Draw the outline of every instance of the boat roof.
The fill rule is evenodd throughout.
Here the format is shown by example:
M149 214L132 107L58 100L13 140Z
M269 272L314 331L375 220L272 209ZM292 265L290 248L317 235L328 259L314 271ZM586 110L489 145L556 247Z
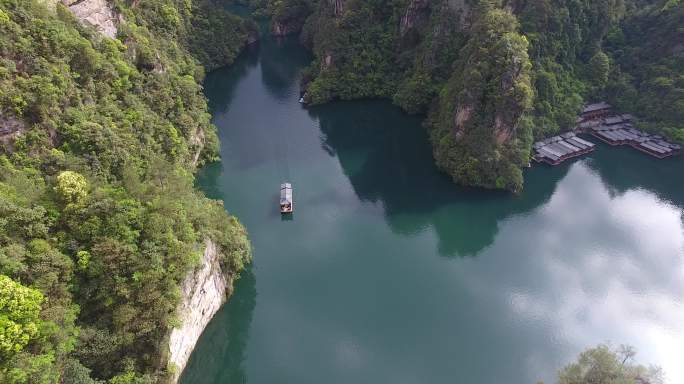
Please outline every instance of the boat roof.
M281 204L292 203L293 197L293 192L292 188L291 183L283 183L281 184L280 195L280 202Z

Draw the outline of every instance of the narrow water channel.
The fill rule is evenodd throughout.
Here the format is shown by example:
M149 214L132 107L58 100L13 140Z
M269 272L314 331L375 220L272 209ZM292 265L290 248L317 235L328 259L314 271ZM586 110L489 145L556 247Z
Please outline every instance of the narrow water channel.
M215 122L220 132L222 162L204 168L198 183L209 196L224 200L226 208L247 226L254 246L254 263L236 285L236 293L205 330L182 378L183 384L220 383L418 383L531 384L541 380L552 384L557 371L584 349L604 342L635 345L640 362L661 364L671 384L684 382L684 229L684 162L681 158L656 160L630 149L601 146L593 155L557 167L537 166L526 172L526 190L519 196L459 188L435 169L425 131L418 117L407 116L385 101L341 102L305 109L297 102L300 71L311 59L295 39L278 40L267 37L242 55L233 66L209 74L205 85ZM291 219L281 218L277 204L279 182L286 180L293 182L296 211Z

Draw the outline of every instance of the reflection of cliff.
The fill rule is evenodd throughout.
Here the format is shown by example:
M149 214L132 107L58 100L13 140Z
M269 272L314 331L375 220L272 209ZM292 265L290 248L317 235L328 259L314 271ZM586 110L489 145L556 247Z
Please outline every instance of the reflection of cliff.
M224 195L218 182L220 180L220 176L223 171L223 163L219 161L208 164L199 169L196 175L196 184L204 193L209 198L219 200L223 200Z
M247 379L242 363L245 358L246 343L256 300L256 279L250 267L241 273L241 277L235 285L235 292L228 302L214 317L202 335L181 378L181 383L196 384L221 382L232 383L246 383Z
M298 81L301 69L311 61L310 53L303 49L295 37L280 37L264 36L261 43L264 47L261 53L261 58L260 62L261 66L263 83L268 91L278 99L282 99L289 95L293 88L292 86ZM299 87L295 87L298 93Z
M464 255L474 255L492 242L498 230L498 222L512 215L529 211L544 203L550 198L556 184L567 172L569 165L554 167L537 167L526 175L526 189L520 196L505 193L459 187L454 185L447 176L437 170L432 157L425 130L420 127L420 118L406 116L397 108L384 101L365 101L361 102L340 102L310 109L310 114L319 119L323 138L323 146L332 154L337 156L358 197L364 201L382 202L387 221L394 232L404 234L416 233L429 226L434 228L439 237L439 251L443 256Z
M260 48L258 43L246 46L244 50L232 65L220 68L208 74L204 82L204 92L208 100L209 109L213 114L226 111L231 104L238 81L243 79L248 70L256 65L258 61Z
M592 156L597 160L589 163L589 167L598 173L601 178L611 192L622 194L628 190L640 187L653 192L661 198L681 207L684 194L684 184L681 180L681 170L684 165L684 156L665 159L656 159L627 147L610 147L606 145L602 145Z

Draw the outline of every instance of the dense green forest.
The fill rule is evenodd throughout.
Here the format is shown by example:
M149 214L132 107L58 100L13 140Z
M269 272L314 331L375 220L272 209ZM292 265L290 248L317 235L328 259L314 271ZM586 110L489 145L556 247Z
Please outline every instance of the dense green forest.
M206 1L160 0L113 2L114 11L126 22L119 22L117 39L104 38L91 28L82 26L65 6L55 1L25 0L0 0L0 255L0 383L28 383L140 383L164 382L174 368L164 364L164 340L175 321L175 309L179 300L179 283L198 264L207 237L219 245L224 271L237 275L252 255L244 227L234 218L227 215L221 203L208 199L194 189L193 172L199 164L217 158L218 141L200 86L205 70L230 63L244 45L252 26Z
M684 140L684 48L683 44L684 2L671 0L368 0L252 0L251 4L277 19L277 10L300 11L307 20L301 31L301 41L313 50L316 58L303 78L307 101L315 105L332 100L371 97L390 98L409 113L426 113L437 164L461 184L516 190L523 188L521 167L528 163L531 140L572 128L583 103L607 99L621 111L637 115L641 128L662 133L676 140Z
M633 0L628 8L627 17L609 31L604 44L613 64L605 91L607 99L622 110L631 111L642 118L641 125L646 129L662 133L680 142L684 141L684 2L678 0L662 1L647 1Z

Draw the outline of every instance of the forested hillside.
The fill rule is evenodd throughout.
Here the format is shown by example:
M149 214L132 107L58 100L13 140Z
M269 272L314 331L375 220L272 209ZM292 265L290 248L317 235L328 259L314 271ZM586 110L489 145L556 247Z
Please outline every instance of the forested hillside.
M107 38L80 24L67 7L56 1L26 0L0 0L0 383L146 383L166 381L172 367L165 366L165 338L176 321L174 317L179 297L179 283L198 263L207 237L219 245L224 272L236 275L250 259L250 246L244 229L236 219L227 215L221 203L207 199L193 188L193 173L197 165L216 158L218 142L199 83L206 69L231 62L245 43L251 27L207 1L157 0L112 2L118 25L117 39Z
M286 20L307 19L300 33L302 42L312 48L316 58L306 74L304 86L308 103L319 104L335 99L387 97L410 113L427 113L437 164L461 184L516 190L522 189L522 166L528 162L532 137L540 138L572 127L584 102L607 99L622 110L637 115L643 128L660 131L680 141L684 131L682 77L682 27L684 2L669 0L393 0L262 0L251 2L273 16L275 23L282 23L282 10L302 12L299 17L289 16ZM508 117L496 113L510 107Z
M641 124L647 129L662 133L680 142L684 141L684 2L672 0L668 1L642 1L636 0L630 3L626 18L617 26L610 30L604 44L614 63L609 79L606 93L608 100L623 110L631 111L642 118Z

